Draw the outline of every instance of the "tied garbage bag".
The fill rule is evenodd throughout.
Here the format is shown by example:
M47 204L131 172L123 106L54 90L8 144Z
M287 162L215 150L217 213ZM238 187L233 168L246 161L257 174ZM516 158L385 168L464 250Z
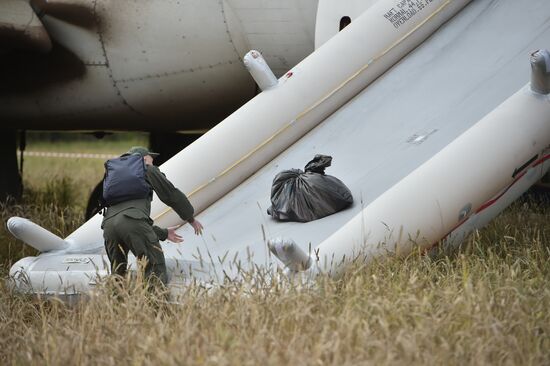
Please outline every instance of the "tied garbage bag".
M353 203L353 198L351 193L344 183L335 177L325 174L325 169L331 165L332 157L324 155L316 155L305 167L305 172L299 169L284 170L275 176L271 191L271 201L272 205L266 212L277 220L307 222L321 218L343 210Z

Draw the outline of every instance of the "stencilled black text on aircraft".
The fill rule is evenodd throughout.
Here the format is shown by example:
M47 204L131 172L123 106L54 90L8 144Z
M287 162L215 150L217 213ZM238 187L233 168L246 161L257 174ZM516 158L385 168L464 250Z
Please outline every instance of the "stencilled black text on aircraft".
M384 14L384 16L387 20L391 22L393 26L397 29L408 21L425 8L435 0L398 0L395 6L393 7Z

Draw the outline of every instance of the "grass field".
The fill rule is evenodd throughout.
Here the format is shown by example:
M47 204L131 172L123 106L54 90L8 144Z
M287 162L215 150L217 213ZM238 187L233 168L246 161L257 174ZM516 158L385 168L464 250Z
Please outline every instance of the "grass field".
M321 277L311 288L297 288L289 283L269 285L261 281L250 283L227 283L218 291L192 284L176 304L166 304L164 297L146 293L139 282L126 283L113 297L114 284L108 282L92 296L72 306L54 299L42 300L14 293L5 283L0 284L0 364L79 364L252 365L264 364L343 365L383 364L518 365L550 365L550 224L550 208L548 204L525 199L515 204L484 229L471 236L459 252L430 258L418 254L376 262L367 268L356 265L339 281ZM95 165L84 171L84 163L76 164L76 172L54 159L38 158L36 165L45 168L42 176L25 175L28 185L24 204L17 206L3 206L0 211L4 221L12 215L26 216L62 236L77 228L83 220L81 205L73 205L71 200L57 201L54 197L70 196L85 201L85 186L92 186ZM11 237L3 226L0 236L2 242L1 271L4 278L11 263L22 256L32 255L32 251ZM92 152L106 152L101 146ZM62 150L69 142L56 146Z

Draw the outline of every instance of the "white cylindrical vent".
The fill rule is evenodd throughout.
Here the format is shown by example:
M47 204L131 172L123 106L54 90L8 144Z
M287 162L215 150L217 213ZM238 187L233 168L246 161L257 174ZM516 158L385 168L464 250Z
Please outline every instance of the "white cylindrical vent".
M262 55L258 51L252 50L245 55L244 59L244 63L246 67L262 91L267 90L277 85L278 81L274 74L265 60Z
M531 66L532 70L531 75L531 89L535 92L541 94L550 94L550 52L547 50L537 50L531 54Z
M268 246L271 252L280 260L281 260L288 269L294 272L305 271L311 266L312 260L310 256L306 253L291 239L279 238L268 240Z
M69 244L61 238L47 230L27 219L17 217L13 217L8 220L7 225L9 231L17 238L23 241L41 252L46 252L56 250L62 250L68 248Z

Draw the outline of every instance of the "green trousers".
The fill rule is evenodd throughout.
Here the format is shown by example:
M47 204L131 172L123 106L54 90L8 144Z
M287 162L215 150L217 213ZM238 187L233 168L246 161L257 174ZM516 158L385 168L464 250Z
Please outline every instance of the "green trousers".
M104 222L104 235L106 251L111 264L111 273L123 276L127 273L127 260L128 252L131 251L137 259L146 259L145 275L147 279L152 279L153 276L164 284L167 284L167 274L164 255L157 236L148 220L136 218L122 212Z

